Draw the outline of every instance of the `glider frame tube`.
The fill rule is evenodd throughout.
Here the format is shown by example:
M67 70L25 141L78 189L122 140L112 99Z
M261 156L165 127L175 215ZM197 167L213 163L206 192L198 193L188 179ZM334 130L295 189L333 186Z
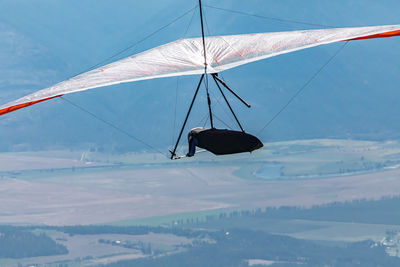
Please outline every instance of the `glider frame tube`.
M237 98L245 105L249 108L251 108L251 105L249 104L234 91L227 85L225 81L224 81L219 78L217 73L215 73L211 75L215 78L213 79L215 79L219 82L228 90Z
M190 106L188 111L184 122L182 127L178 138L173 151L169 151L171 152L171 160L175 158L176 156L176 151L183 133L185 127L189 117L194 104L196 98L205 74L203 74L199 82L193 98Z
M216 79L216 78L213 74L213 78L217 86L225 101L234 117L238 125L243 133L245 132L241 124L232 108L230 104L222 90L217 80Z

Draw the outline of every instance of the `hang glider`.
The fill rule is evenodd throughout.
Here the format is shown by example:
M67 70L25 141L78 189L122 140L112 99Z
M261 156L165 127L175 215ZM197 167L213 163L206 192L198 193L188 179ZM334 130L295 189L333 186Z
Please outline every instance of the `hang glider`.
M208 74L214 74L252 62L303 49L336 42L388 37L400 36L400 25L381 26L311 30L284 32L249 34L207 37L205 41L206 50L204 51L202 38L181 39L123 59L99 68L95 69L26 96L6 104L0 107L0 116L19 109L67 94L110 85L157 78L200 74L204 74L204 52L207 53L207 70Z

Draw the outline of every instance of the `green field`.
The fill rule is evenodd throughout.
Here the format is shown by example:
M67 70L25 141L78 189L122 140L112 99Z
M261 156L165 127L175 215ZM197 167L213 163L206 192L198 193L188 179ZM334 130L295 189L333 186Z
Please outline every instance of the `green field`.
M206 153L200 153L193 158L171 161L152 154L142 153L112 154L78 151L73 152L51 151L0 154L0 160L4 163L0 168L0 224L29 225L101 225L106 224L122 228L140 225L175 227L186 227L213 230L241 228L315 241L347 243L369 239L378 241L385 236L387 230L400 231L396 220L388 222L368 220L362 221L343 221L323 218L316 219L312 217L264 218L242 217L239 221L229 218L211 219L226 213L270 207L293 206L310 208L316 205L365 199L377 200L383 197L400 195L400 143L345 140L300 140L291 142L266 143L264 149L253 153L219 157ZM122 247L98 243L99 239L115 241L121 238L130 244L136 240L148 240L157 250L169 253L171 245L155 242L151 237L115 236L108 234L69 237L59 232L44 230L46 234L69 248L71 254L63 256L39 257L22 260L26 263L53 262L68 262L69 266L81 266L85 264L105 263L131 259L144 255ZM16 259L1 259L0 266L14 266L20 261ZM387 209L389 213L377 215L376 218L392 218L390 211L395 210L394 206Z
M400 162L400 143L396 141L381 142L329 139L316 139L314 140L303 140L269 143L265 143L263 149L255 152L221 157L215 156L209 153L201 153L192 158L172 161L158 154L143 153L112 154L84 151L68 152L60 151L38 152L5 153L0 155L3 162L10 160L14 162L20 160L22 164L5 164L0 170L0 176L6 177L11 176L15 178L43 178L58 175L73 175L83 173L99 173L118 170L182 168L190 166L217 166L225 165L230 166L235 165L241 168L234 173L239 177L246 179L304 179L345 175L367 172L380 171L391 167L396 169Z

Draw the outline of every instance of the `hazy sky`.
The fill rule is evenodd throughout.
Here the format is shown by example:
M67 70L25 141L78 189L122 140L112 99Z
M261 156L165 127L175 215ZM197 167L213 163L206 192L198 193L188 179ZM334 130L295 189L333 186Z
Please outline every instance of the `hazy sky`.
M165 25L196 5L198 1L139 1L117 0L78 1L30 0L2 0L0 4L0 56L3 63L0 67L0 102L4 103L72 76L143 39L147 35ZM260 134L262 141L319 137L384 138L398 137L400 127L392 123L400 112L393 100L393 94L398 94L397 81L399 67L395 58L399 57L399 37L388 40L375 40L351 43L341 54L292 104L268 130ZM340 27L397 24L400 2L395 0L381 1L337 0L227 1L205 0L206 33L211 35L321 28L316 26L289 23L246 16L221 11L206 6L214 6L266 16ZM68 96L72 100L84 106L106 120L116 123L124 129L161 147L172 145L172 131L180 125L197 81L198 77L186 77L177 82L176 78L158 80L108 87ZM233 87L254 106L252 110L245 109L238 102L233 104L248 131L256 133L342 44L336 44L303 51L244 66L223 74ZM1 139L8 141L0 145L1 149L13 149L16 145L26 144L28 148L35 144L45 147L62 146L76 146L86 148L92 145L126 147L134 149L143 147L59 100L55 100L26 109L0 119ZM201 35L197 10L129 51L124 56L148 49L183 37L186 31L188 37ZM205 97L201 95L188 127L196 126L206 112ZM216 105L216 113L226 121L231 121L222 108ZM174 118L176 92L178 92L177 119Z

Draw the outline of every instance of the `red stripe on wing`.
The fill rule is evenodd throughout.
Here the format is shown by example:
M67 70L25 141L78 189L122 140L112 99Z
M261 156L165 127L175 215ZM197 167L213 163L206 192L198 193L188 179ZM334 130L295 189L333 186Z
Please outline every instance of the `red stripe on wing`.
M400 36L400 30L396 30L398 31L393 31L377 34L361 37L345 40L345 41L362 40L366 39L381 38L392 37L396 36Z
M62 95L58 95L56 96L47 98L39 100L33 101L28 102L16 105L2 109L0 109L0 116L1 116L8 113L12 112L19 109L33 105L44 101L59 97L63 96Z

